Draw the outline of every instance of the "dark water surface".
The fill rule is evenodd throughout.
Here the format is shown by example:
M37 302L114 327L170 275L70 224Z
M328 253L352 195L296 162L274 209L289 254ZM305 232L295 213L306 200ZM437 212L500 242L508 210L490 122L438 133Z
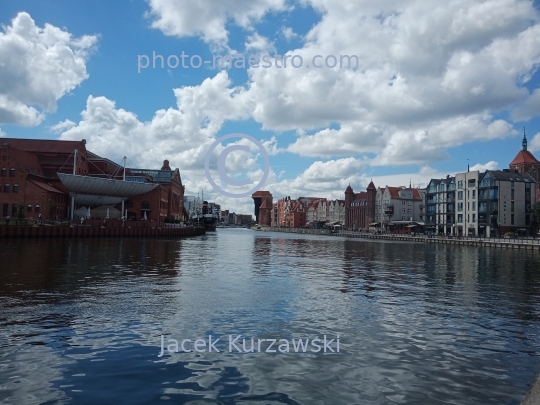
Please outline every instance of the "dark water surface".
M530 252L347 239L251 231L244 229L218 229L217 233L187 240L80 239L0 240L0 404L461 404L518 404L540 368L540 255ZM340 353L264 353L247 353L229 352L228 335L240 335L248 339L340 338ZM161 353L161 335L170 340L220 338L219 353Z

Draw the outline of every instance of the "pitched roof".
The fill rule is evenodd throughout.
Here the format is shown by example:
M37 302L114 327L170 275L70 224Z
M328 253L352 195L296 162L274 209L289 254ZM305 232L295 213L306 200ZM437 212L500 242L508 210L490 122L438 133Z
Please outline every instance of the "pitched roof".
M86 152L86 140L78 141L56 140L34 139L4 138L0 138L0 144L9 143L10 146L14 148L30 152L49 153L64 153L71 154L75 149Z
M533 156L531 152L522 150L520 150L514 159L510 164L510 166L518 164L540 164L540 162Z
M64 194L60 190L46 183L34 180L29 180L29 181L42 189L46 191L51 192L62 194Z
M360 201L367 200L368 195L367 192L359 192L361 193L356 193L354 197L354 201Z
M387 187L388 191L389 190L391 197L392 198L400 199L399 192L401 190L403 189L400 187Z
M527 173L520 173L513 171L506 171L496 170L498 171L487 170L486 173L490 173L496 180L503 181L507 181L528 182L535 183L535 180Z

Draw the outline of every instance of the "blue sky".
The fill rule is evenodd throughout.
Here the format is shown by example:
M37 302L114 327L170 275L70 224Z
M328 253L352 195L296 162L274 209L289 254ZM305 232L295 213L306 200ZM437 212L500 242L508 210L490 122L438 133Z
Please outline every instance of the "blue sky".
M88 149L119 162L125 154L137 167L158 168L164 158L180 169L188 195L200 192L236 212L252 212L250 198L234 199L218 195L204 176L204 155L212 141L229 133L247 133L264 142L270 155L270 174L265 186L275 197L309 195L340 199L348 182L359 192L373 178L376 186L426 184L429 179L465 170L469 158L472 168L506 168L520 148L524 125L532 152L540 151L539 85L540 41L539 9L533 2L522 0L475 1L458 0L435 6L431 0L375 1L288 0L189 1L153 0L108 2L70 1L31 1L3 2L1 9L0 59L0 125L2 137L88 140ZM359 55L358 69L270 69L148 68L137 72L138 55L179 55L183 52L212 61L212 55L300 55L306 60L315 55ZM254 154L250 157L238 152L226 159L231 177L250 177L255 185L262 175L262 158Z

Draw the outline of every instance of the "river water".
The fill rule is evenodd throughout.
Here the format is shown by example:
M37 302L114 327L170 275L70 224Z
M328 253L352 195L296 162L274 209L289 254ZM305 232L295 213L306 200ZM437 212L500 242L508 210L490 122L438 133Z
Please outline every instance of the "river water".
M445 245L375 241L253 231L245 229L219 229L216 233L185 240L141 239L33 239L1 240L0 256L0 404L391 404L519 404L540 367L540 257L538 253ZM327 338L326 353L311 345L304 352L297 339L322 339ZM208 336L218 340L212 352L208 353ZM244 353L254 338L254 352ZM160 358L162 335L166 346Z

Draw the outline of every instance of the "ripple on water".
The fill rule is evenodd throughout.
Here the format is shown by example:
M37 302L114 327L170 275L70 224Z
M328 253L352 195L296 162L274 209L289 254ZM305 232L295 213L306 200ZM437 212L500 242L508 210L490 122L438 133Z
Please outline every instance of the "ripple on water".
M221 229L214 233L187 240L80 239L10 240L0 252L0 263L11 263L0 270L0 404L136 404L164 402L195 404L392 404L518 404L540 366L539 349L540 278L537 255L530 253L466 247L364 241L291 234L253 232L245 229ZM290 339L340 336L341 353L174 353L158 358L161 334L173 339L203 338L210 334L224 339L237 333L247 338L277 338Z

